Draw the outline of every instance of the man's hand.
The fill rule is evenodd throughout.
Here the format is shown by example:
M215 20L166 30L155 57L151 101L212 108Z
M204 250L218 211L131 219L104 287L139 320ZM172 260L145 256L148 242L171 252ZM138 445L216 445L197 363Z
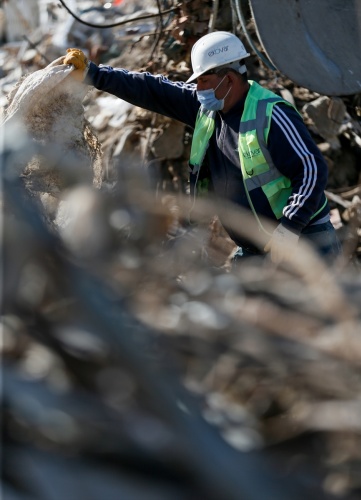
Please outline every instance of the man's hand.
M296 234L289 230L281 224L279 224L276 229L275 229L271 238L264 248L264 252L270 252L271 260L276 264L286 261L290 260L291 256L294 252L298 243L299 235Z
M70 48L66 50L67 54L64 59L63 63L66 64L73 64L76 69L85 70L87 66L88 61L84 53L79 49L74 48Z
M75 70L71 73L72 77L79 81L83 81L85 76L85 71L88 64L88 60L83 52L79 49L73 48L69 48L66 55L63 60L63 64L67 65L67 64L75 66Z

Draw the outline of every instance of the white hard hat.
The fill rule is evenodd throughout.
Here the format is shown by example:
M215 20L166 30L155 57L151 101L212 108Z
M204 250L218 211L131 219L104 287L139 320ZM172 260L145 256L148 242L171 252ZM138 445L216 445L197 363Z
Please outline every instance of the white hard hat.
M194 45L191 52L191 60L193 72L192 76L186 81L188 83L193 81L203 74L214 68L226 65L243 59L249 56L243 44L235 34L223 31L219 31L210 33L200 38ZM245 72L247 68L241 67L241 72Z

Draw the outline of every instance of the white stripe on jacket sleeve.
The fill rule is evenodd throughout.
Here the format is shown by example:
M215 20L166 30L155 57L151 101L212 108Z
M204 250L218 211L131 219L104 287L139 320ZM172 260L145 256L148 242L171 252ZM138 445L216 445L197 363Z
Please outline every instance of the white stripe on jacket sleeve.
M303 180L298 193L294 193L291 197L291 202L283 210L283 215L290 219L294 216L312 194L314 188L317 180L317 164L314 156L307 148L295 126L285 112L278 107L276 105L273 109L272 118L282 131L293 149L303 163Z

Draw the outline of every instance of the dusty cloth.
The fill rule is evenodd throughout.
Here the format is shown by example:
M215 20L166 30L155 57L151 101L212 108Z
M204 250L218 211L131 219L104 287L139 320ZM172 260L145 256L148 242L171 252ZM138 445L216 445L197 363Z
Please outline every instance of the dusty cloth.
M9 105L6 111L4 123L5 127L12 127L18 123L26 130L29 146L34 145L41 146L42 152L27 158L27 163L20 166L26 187L31 194L36 194L42 202L46 201L50 218L54 219L61 192L70 185L77 183L90 183L97 187L101 186L101 150L100 145L84 116L83 100L90 88L69 76L75 68L71 65L59 65L60 59L43 69L26 76L20 80L8 97Z

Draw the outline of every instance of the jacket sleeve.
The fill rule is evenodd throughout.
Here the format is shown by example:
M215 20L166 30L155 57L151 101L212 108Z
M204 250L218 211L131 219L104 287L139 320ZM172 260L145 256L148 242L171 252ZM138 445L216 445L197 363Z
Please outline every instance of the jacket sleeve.
M305 226L310 222L311 218L325 203L325 196L324 191L327 185L328 173L328 166L319 149L310 134L300 115L288 105L274 105L268 141L268 146L273 162L280 172L291 180L292 192L287 204L283 210L283 216L280 222L287 227L295 232L300 233ZM326 205L325 210L329 210Z
M134 72L119 68L120 69L102 65L98 66L91 62L86 77L86 83L92 85L96 88L114 95L132 104L161 114L177 120L194 127L195 122L199 105L196 94L196 85L182 82L172 82L163 76L159 75L155 75L145 72Z

